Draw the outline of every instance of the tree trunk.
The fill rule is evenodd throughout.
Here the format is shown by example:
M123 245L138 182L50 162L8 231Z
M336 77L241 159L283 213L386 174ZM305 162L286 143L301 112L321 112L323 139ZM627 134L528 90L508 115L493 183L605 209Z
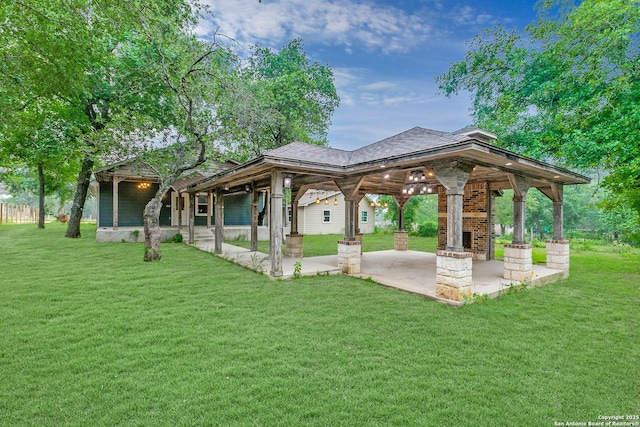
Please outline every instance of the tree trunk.
M161 233L159 219L162 206L162 194L156 194L146 205L144 211L145 252L144 257L145 262L161 260L160 241Z
M45 209L45 182L43 168L42 164L38 164L37 168L38 170L39 194L39 211L38 224L38 228L44 229Z
M80 223L87 194L94 162L89 154L85 154L81 170L78 176L74 200L69 219L65 237L72 238L77 238L81 237L80 228Z

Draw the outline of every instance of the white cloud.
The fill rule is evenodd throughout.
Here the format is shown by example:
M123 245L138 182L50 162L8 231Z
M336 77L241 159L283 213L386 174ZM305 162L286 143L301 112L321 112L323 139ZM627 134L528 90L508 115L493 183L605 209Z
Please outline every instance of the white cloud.
M259 3L255 0L205 0L215 15L213 22L202 22L197 30L200 35L204 35L219 27L221 33L241 42L272 44L274 40L280 41L286 38L300 37L311 42L332 45L343 45L347 51L352 51L355 45L370 51L395 52L405 52L425 41L430 35L432 27L422 16L409 14L401 9L369 3L362 3L351 0L278 0Z

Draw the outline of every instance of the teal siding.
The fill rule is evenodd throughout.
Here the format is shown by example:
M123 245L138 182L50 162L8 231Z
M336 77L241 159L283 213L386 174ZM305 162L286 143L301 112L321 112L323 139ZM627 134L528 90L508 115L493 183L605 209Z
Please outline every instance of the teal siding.
M158 188L158 184L153 184L147 189L139 189L136 182L121 181L118 186L119 226L143 226L143 216L144 208L148 202L155 194ZM224 217L225 225L251 225L250 194L236 194L224 197ZM100 183L99 204L99 212L98 227L113 227L113 221L113 186L111 182L106 183ZM163 197L160 215L160 226L171 226L171 198L169 193ZM206 226L207 222L206 216L195 216L195 226ZM261 193L259 200L259 211L264 206L263 193ZM211 224L215 224L214 212L212 212Z

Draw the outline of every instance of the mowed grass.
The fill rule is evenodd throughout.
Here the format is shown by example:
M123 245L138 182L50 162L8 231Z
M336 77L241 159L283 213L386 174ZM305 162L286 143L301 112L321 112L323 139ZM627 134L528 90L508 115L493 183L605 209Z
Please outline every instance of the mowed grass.
M0 226L0 426L227 425L305 425L546 426L558 422L597 421L599 415L640 414L640 258L584 251L573 254L571 278L554 284L509 294L500 298L455 308L346 276L316 277L276 282L183 244L163 244L163 261L144 264L142 244L96 244L92 228L84 226L81 240L64 239L62 226L51 224L43 231L31 226Z

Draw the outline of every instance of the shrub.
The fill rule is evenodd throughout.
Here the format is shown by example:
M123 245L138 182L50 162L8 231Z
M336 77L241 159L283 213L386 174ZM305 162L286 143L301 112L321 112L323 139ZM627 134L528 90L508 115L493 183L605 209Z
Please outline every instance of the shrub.
M420 224L415 232L416 235L423 237L436 237L438 233L438 228L437 224L433 221L426 221Z
M182 234L179 233L175 235L170 239L171 244L172 243L181 243L183 242L183 238Z

